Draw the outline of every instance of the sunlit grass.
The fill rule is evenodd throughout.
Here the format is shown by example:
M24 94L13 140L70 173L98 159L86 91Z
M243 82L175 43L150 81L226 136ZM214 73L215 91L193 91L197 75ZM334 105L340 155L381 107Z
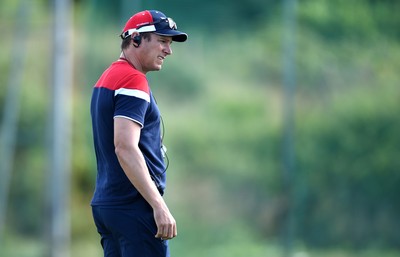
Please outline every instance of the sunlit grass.
M400 251L392 250L374 250L368 249L356 251L352 251L340 249L332 249L310 250L301 247L295 248L289 256L286 255L282 247L272 242L267 242L263 243L259 241L252 242L245 240L231 240L224 243L218 244L202 244L200 241L196 248L184 244L171 242L171 257L181 257L185 256L196 257L289 257L380 257L395 257L400 256ZM0 257L42 257L47 255L48 249L42 240L33 238L12 237L8 237L2 244L0 252ZM103 251L97 238L94 237L81 240L73 240L69 251L70 257L98 257L103 256Z
M14 237L16 236L10 237L9 235L4 238L3 242L1 242L0 247L1 247L0 254L1 257L41 257L45 256L46 248L44 243L40 239L36 238L32 238Z

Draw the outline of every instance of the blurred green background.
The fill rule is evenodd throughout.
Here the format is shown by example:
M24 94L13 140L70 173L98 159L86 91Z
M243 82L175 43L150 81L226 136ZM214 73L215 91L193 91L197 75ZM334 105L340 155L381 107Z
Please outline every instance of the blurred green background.
M283 256L306 257L400 256L400 85L400 0L298 0L292 17L284 15L290 1L257 0L237 1L184 0L164 1L158 0L138 1L74 0L73 5L73 61L71 188L71 257L103 256L91 215L90 202L96 175L89 108L92 87L104 69L120 55L119 34L126 20L134 13L143 9L158 9L175 19L179 29L190 34L187 43L173 43L173 55L167 58L161 71L149 74L149 80L165 121L165 138L170 161L166 199L178 224L178 237L170 242L172 256L209 257L267 257ZM51 0L2 0L0 4L0 117L4 117L8 82L18 78L21 85L16 147L12 157L13 166L4 216L6 221L0 248L0 257L46 257L48 244L46 239L48 224L46 179L48 175L48 123L51 104L52 35L53 13ZM16 44L23 57L16 78L11 68ZM16 31L22 26L24 33Z

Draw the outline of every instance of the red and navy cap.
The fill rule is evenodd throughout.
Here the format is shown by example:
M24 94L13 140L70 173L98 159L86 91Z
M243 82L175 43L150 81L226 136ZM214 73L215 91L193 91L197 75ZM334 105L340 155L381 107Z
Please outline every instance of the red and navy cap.
M177 26L175 22L170 18L166 17L162 12L154 10L146 10L138 13L132 16L127 22L124 27L123 31L120 36L123 39L127 38L135 32L153 32L159 35L172 37L172 41L183 42L187 40L187 34L183 32L177 30Z

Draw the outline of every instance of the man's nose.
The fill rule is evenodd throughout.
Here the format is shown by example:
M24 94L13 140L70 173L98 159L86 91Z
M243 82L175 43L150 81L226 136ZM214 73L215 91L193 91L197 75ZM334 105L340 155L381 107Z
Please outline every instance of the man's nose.
M172 53L172 51L171 44L167 44L167 45L164 50L166 54L171 55Z

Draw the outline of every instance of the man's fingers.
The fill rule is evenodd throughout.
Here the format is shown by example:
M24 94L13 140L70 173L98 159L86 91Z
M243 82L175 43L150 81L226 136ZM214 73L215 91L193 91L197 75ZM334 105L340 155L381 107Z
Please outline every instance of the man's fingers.
M177 236L177 229L176 225L172 227L171 232L171 238L173 238Z
M164 232L164 226L158 226L157 234L154 236L157 238L163 238L165 237Z
M158 230L155 236L156 238L160 238L161 236L161 234Z
M156 238L167 239L171 239L175 237L176 237L177 233L176 225L174 224L171 224L167 225L158 227L158 230L156 235L155 236Z

